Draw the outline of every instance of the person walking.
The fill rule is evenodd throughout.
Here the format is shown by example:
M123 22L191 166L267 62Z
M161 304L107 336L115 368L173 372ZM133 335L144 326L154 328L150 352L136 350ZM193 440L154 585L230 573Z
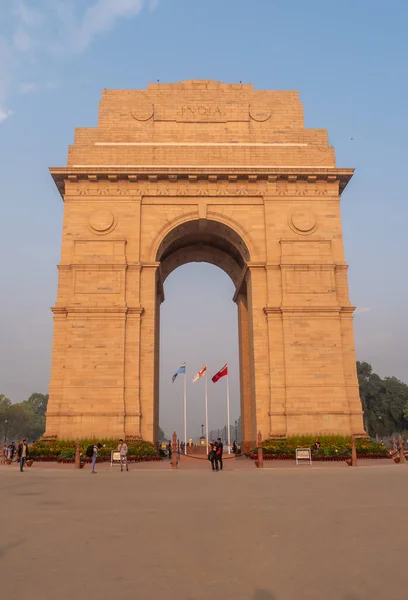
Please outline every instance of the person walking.
M224 469L223 468L223 445L221 439L222 438L217 438L217 441L214 448L215 454L215 463L216 471Z
M24 469L23 469L25 462L28 457L28 446L26 442L26 439L23 439L18 446L18 455L20 467L20 472L23 472Z
M120 454L121 472L123 471L123 467L125 464L126 468L126 471L128 471L128 465L127 458L128 448L127 444L122 439L119 440L118 450Z

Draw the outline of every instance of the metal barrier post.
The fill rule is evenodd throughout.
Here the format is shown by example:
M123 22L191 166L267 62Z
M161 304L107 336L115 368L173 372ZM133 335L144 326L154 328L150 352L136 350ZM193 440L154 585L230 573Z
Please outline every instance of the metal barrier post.
M172 454L171 463L172 469L177 469L177 436L176 432L173 432L172 441Z
M351 466L357 466L357 455L356 448L355 437L356 436L352 435L352 445L351 462Z
M257 469L258 468L263 468L263 454L262 439L262 435L260 430L258 433L257 439L258 447L258 458L256 462Z
M75 468L80 468L80 441L78 438L76 441L75 464Z
M403 443L402 436L400 433L398 437L399 447L399 464L403 464L407 462L406 461L403 449Z
M1 451L0 464L5 464L5 458L6 444L5 440L4 440L1 447Z

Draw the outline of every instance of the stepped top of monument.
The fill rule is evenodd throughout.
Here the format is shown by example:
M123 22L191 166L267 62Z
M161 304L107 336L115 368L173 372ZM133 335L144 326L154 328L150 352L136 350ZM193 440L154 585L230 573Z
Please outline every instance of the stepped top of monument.
M100 102L97 127L76 129L74 145L69 147L68 170L92 170L96 173L106 170L163 171L196 169L205 172L236 169L240 173L276 169L308 173L319 170L332 170L336 168L334 148L329 146L327 130L323 129L307 129L304 125L303 108L297 91L255 90L251 84L235 83L230 84L211 80L189 80L173 83L150 83L146 89L113 90L104 88ZM61 175L67 168L58 170Z
M295 130L304 129L303 111L297 91L255 90L251 84L228 84L211 80L188 80L175 83L152 83L144 90L119 90L103 89L100 106L98 128L104 128L114 125L119 128L131 117L138 123L158 124L163 123L196 123L197 136L205 135L205 131L213 131L208 126L203 129L202 124L241 123L264 123L263 130ZM234 134L243 135L244 131L235 128ZM190 136L195 128L190 126L186 132ZM261 133L259 126L257 131L249 132L253 136ZM229 134L224 129L222 134Z

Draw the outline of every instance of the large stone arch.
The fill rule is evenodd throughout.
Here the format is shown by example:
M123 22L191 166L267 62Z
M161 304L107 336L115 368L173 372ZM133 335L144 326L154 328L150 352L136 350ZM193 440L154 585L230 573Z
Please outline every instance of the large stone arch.
M184 224L197 220L203 223L207 221L212 222L216 222L219 226L224 225L233 232L235 233L247 250L247 251L254 259L259 253L248 231L237 221L217 211L209 211L205 218L200 218L198 213L195 211L180 215L169 221L164 224L155 236L150 248L148 255L150 261L156 261L160 246L170 233Z
M158 315L161 303L164 299L163 284L168 275L179 266L192 262L205 262L215 265L229 275L235 286L234 298L238 308L238 328L240 367L240 399L242 434L248 445L256 438L255 398L250 379L250 365L253 360L253 351L252 340L249 329L248 306L252 304L252 298L248 299L248 289L247 282L250 276L248 266L251 260L251 255L244 240L237 232L224 222L211 219L191 219L180 221L172 229L167 228L166 236L161 235L156 251L154 264L158 265L156 284L157 288L156 295L157 300L155 309ZM159 412L159 342L159 318L155 326L156 333L155 360L155 414Z
M163 296L163 282L170 272L184 262L206 260L223 268L233 280L238 311L242 421L245 446L252 444L259 429L264 437L309 433L357 434L363 432L362 413L356 374L352 317L354 308L349 299L341 228L340 197L354 171L335 167L335 155L324 129L305 129L302 108L297 91L257 91L247 84L231 85L213 81L188 81L171 84L152 84L146 91L103 90L98 127L77 130L66 167L50 169L65 204L57 303L54 307L53 357L46 434L67 438L140 436L149 440L157 440L159 391L158 380L159 309ZM145 120L145 105L156 107Z

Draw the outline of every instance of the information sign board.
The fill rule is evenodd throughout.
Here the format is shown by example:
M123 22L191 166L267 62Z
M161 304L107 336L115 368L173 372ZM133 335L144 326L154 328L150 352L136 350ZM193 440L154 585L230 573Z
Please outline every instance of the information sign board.
M310 448L297 448L296 451L296 465L298 465L301 463L307 462L310 466L312 463L311 452Z

